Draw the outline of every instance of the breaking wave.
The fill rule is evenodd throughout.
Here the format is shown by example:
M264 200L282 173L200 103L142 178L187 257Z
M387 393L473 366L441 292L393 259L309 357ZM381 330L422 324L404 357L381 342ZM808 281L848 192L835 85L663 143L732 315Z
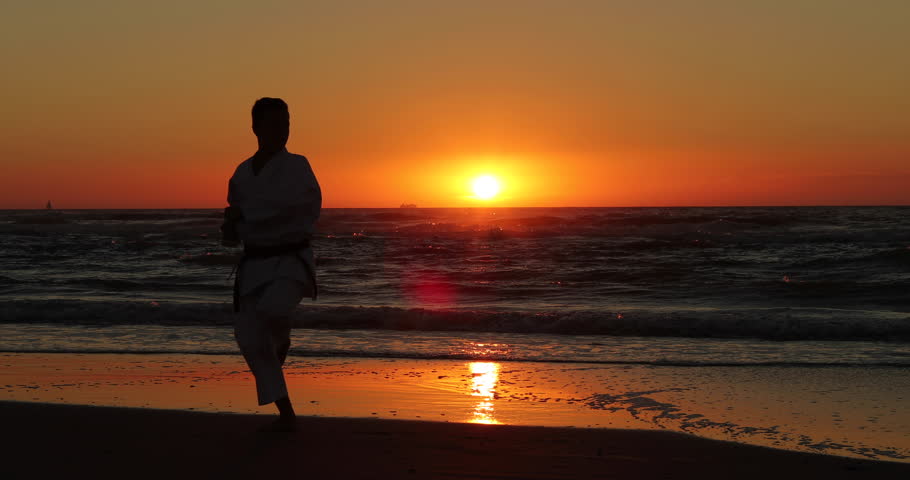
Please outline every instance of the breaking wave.
M435 310L419 308L321 306L298 307L293 316L293 327L326 330L383 330L439 332L484 332L538 334L705 338L752 338L770 340L878 340L910 342L910 317L907 313L813 308L783 308L722 310L637 310L622 312L590 311ZM0 323L43 323L60 324L197 326L231 325L234 318L231 303L62 300L0 301Z

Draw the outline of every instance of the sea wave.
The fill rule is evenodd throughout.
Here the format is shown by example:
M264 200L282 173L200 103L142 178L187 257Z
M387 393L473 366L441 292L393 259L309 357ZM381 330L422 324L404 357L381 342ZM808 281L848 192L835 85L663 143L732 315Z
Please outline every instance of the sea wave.
M753 338L771 340L880 340L910 342L910 317L908 313L814 308L781 308L724 310L640 309L618 312L585 310L569 311L459 310L439 310L382 306L307 306L298 308L293 315L293 327L329 330L355 329L442 332L485 332L539 334L710 338ZM0 323L43 323L60 324L200 326L233 324L233 313L231 303L119 301L104 301L49 299L49 300L0 301Z

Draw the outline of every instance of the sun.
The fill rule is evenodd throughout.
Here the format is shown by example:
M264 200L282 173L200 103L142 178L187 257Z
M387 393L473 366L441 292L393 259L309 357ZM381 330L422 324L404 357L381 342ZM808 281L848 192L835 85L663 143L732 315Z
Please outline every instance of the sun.
M501 187L498 179L490 175L483 175L473 180L472 185L473 192L477 198L485 200L491 199L499 193Z

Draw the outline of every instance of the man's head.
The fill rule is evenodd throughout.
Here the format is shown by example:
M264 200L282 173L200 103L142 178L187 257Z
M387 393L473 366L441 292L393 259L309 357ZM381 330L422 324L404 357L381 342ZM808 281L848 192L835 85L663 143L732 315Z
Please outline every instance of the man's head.
M289 136L289 113L287 104L280 98L263 97L256 101L252 109L252 129L258 139L259 149L272 152L278 151L284 148Z

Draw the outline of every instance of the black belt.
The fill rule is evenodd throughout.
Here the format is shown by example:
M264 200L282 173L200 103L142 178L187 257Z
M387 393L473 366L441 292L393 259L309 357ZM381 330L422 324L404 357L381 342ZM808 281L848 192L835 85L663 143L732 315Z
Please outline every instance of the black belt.
M244 252L239 261L236 267L237 273L234 280L233 291L233 303L235 312L239 312L240 285L239 285L241 270L245 261L251 258L266 258L291 254L295 254L299 255L300 250L310 247L309 239L297 243L269 246L260 246L244 245ZM309 265L305 260L301 259L303 264L308 271L313 287L313 300L317 299L317 287L314 274Z
M244 245L244 257L257 258L264 258L281 255L295 253L302 249L308 248L310 244L309 240L305 240L300 242L292 244L277 245L271 246L262 246Z

